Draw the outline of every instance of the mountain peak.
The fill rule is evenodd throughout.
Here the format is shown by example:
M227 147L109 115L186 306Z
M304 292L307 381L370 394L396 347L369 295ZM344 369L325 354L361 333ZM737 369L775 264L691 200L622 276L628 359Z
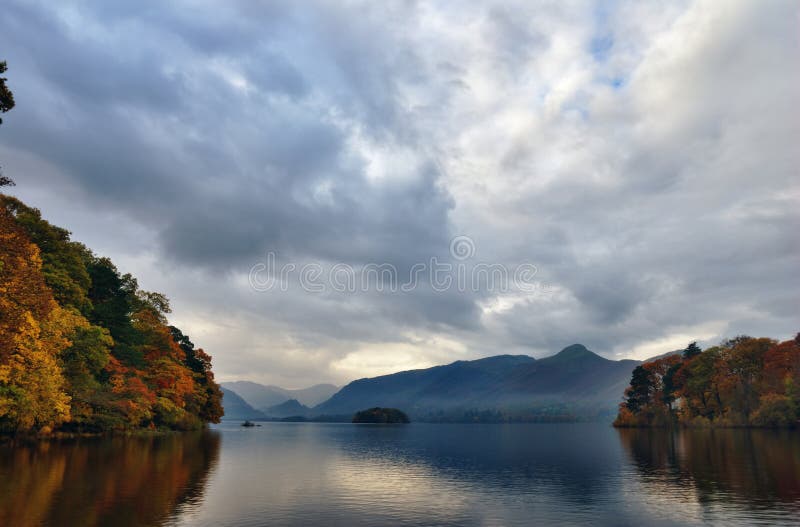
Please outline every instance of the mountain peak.
M601 357L588 349L582 344L577 343L566 347L552 357L554 358L569 359L592 358L596 357L599 358Z

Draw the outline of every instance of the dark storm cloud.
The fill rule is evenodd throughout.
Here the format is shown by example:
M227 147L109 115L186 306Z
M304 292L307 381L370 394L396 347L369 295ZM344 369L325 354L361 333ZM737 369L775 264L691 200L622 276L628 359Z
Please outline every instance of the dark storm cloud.
M430 164L413 180L405 183L373 184L366 180L363 158L345 148L351 131L312 99L304 79L285 56L260 48L263 39L252 33L252 57L224 56L223 51L241 51L242 46L213 45L212 57L195 58L196 49L165 50L160 38L196 44L203 36L178 33L188 28L186 19L168 30L164 27L176 17L167 14L166 21L151 26L140 20L135 25L143 31L138 47L122 47L130 37L74 35L57 14L12 5L3 22L18 31L6 34L10 44L32 41L36 45L19 51L33 62L18 65L50 85L44 89L68 106L65 117L74 127L59 126L56 105L26 104L26 85L19 89L22 102L12 143L54 160L88 193L111 206L124 208L159 231L167 254L195 265L234 266L267 250L349 261L408 261L427 255L433 245L446 245L447 209L453 205L445 191L437 187L437 175ZM364 105L360 111L372 128L390 128L394 115L391 87L378 68L371 68L367 58L349 59L359 45L338 34L326 36L339 47L329 54L341 69L334 72L365 93L351 99ZM125 28L130 11L80 13L99 17L91 22L111 31ZM249 84L240 91L220 77L211 61L231 60L231 74ZM326 21L322 30L332 32L337 27L335 21ZM325 195L321 200L314 196L321 186Z

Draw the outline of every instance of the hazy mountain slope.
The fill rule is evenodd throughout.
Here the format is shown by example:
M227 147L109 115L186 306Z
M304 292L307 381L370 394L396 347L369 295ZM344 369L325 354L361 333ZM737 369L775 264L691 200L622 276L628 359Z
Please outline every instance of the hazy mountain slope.
M514 373L511 391L540 396L548 396L556 400L577 400L602 404L612 402L615 408L621 398L624 388L629 382L632 371L639 362L632 360L615 361L603 358L578 343L566 348L554 356L541 359L529 368L521 369Z
M367 407L378 406L399 408L417 418L461 410L497 410L518 412L556 407L562 412L578 416L614 412L630 379L631 372L638 362L630 360L614 361L600 357L577 343L566 348L556 355L538 360L525 356L502 355L473 361L460 361L447 365L354 381L346 386L327 401L314 408L312 414L344 415Z
M276 389L276 387L266 386L256 383L248 381L236 381L232 382L222 382L221 386L235 392L251 406L254 408L263 408L273 406L284 402L290 398L282 389Z
M223 418L230 419L257 419L264 418L264 414L251 406L242 398L236 393L224 387L221 387L223 398L222 402L225 413Z
M221 383L221 385L237 393L254 408L263 409L278 405L291 399L295 399L302 404L308 406L314 406L326 400L332 395L338 391L338 387L331 384L320 384L301 389L286 389L272 385L265 385L248 381L234 381Z
M413 370L372 378L360 379L349 384L324 403L313 409L315 413L332 415L352 413L361 409L378 406L399 408L407 412L418 415L431 409L459 406L474 400L479 400L484 394L492 392L500 385L514 368L535 362L532 357L503 355L472 361L459 361L448 365L419 370Z
M311 412L309 407L305 406L295 399L291 399L283 403L267 408L262 409L262 412L269 417L279 418L299 416L309 416Z
M328 399L341 388L332 384L324 383L301 389L286 389L285 392L289 395L291 399L295 399L301 404L309 407L317 405Z

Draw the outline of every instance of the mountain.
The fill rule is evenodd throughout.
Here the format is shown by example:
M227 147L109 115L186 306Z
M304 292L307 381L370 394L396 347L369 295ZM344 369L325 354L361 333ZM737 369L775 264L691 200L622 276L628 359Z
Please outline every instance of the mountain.
M263 409L263 413L268 417L281 418L299 416L309 417L311 409L295 399L291 399L278 405Z
M366 407L391 407L403 410L416 420L518 420L581 419L613 415L628 383L633 369L640 362L631 360L614 361L603 358L578 343L552 356L539 360L523 355L503 355L470 361L458 361L447 365L358 380L347 385L328 400L312 409L314 415L350 415Z
M340 389L340 387L329 383L324 383L311 386L306 388L293 390L289 389L283 390L293 399L295 399L302 404L311 407L319 404L328 399Z
M264 408L276 405L286 401L292 397L287 396L283 389L271 386L266 386L256 383L248 381L221 382L222 387L234 392L250 405L254 408Z
M255 409L236 393L224 387L221 387L223 398L222 402L224 409L224 418L229 419L262 419L265 417L263 413Z
M248 381L221 382L221 385L235 392L254 408L264 409L281 404L291 399L295 399L302 404L308 406L314 406L330 398L340 388L331 384L320 384L302 389L287 389L271 385L265 385Z

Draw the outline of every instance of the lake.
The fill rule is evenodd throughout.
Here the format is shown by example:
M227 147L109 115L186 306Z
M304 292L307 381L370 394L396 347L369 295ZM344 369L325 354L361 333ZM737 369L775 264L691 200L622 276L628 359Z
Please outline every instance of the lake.
M256 428L242 428L238 422L219 425L206 432L132 438L95 438L0 446L0 525L27 526L163 525L170 526L344 525L600 525L774 525L800 523L800 432L761 430L689 430L672 433L660 430L616 430L604 424L451 424L363 425L310 423L266 423Z

